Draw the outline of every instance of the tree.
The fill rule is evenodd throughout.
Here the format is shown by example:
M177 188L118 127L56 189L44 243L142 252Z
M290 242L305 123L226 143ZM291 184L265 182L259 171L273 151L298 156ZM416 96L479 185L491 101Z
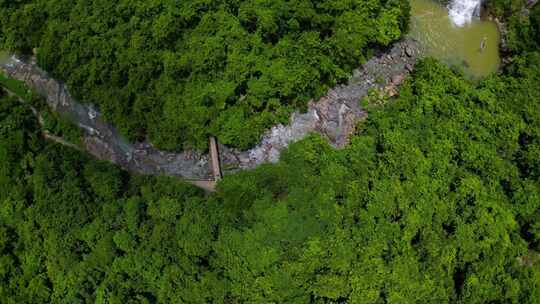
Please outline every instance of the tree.
M310 0L242 0L202 0L177 3L165 0L145 1L122 0L114 2L94 1L35 0L0 3L0 12L6 21L2 23L0 47L26 53L38 47L38 61L41 66L68 85L77 100L97 105L106 118L131 140L143 140L148 135L153 143L164 149L177 150L187 147L206 148L208 135L218 136L223 144L245 149L256 143L263 132L275 123L285 123L292 111L305 109L309 100L323 95L328 88L346 79L348 74L362 62L375 45L387 45L401 37L408 29L409 5L403 1L358 0L351 1L333 0L318 1Z

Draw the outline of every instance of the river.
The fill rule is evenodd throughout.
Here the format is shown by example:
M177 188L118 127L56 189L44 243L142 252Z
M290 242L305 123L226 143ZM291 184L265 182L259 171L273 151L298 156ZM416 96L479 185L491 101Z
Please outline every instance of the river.
M471 0L454 0L446 7L432 0L411 0L411 36L420 41L422 48L427 55L434 57L448 64L461 67L471 78L480 78L496 72L500 63L499 50L500 35L494 22L480 20L475 15L479 14L479 1Z

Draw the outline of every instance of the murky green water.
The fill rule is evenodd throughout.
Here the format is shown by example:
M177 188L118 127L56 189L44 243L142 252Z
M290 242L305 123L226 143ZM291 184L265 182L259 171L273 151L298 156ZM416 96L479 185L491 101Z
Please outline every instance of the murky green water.
M9 60L9 54L7 52L3 51L0 50L0 63L5 62L8 58Z
M432 56L452 65L457 65L463 68L465 72L474 77L482 77L496 71L500 63L499 50L499 46L500 35L494 22L475 20L468 24L462 27L458 27L452 24L448 16L448 9L432 0L411 0L412 11L411 30L411 36L419 40L427 55Z

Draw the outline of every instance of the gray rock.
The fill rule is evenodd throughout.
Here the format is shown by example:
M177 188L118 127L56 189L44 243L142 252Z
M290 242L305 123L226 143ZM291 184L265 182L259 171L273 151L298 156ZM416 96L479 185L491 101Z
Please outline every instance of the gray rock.
M406 75L404 74L397 74L392 77L391 84L394 85L398 85L405 79Z
M410 64L408 62L405 66L405 68L408 72L412 72L413 68L414 67Z
M405 52L407 56L411 57L415 56L415 52L414 51L410 46L406 46L405 48Z

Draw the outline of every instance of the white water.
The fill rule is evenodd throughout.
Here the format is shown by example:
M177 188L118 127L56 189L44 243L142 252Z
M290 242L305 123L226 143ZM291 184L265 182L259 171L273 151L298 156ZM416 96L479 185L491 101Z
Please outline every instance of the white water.
M471 22L474 16L479 16L481 4L481 0L452 0L449 5L449 15L451 20L456 26L461 27Z

